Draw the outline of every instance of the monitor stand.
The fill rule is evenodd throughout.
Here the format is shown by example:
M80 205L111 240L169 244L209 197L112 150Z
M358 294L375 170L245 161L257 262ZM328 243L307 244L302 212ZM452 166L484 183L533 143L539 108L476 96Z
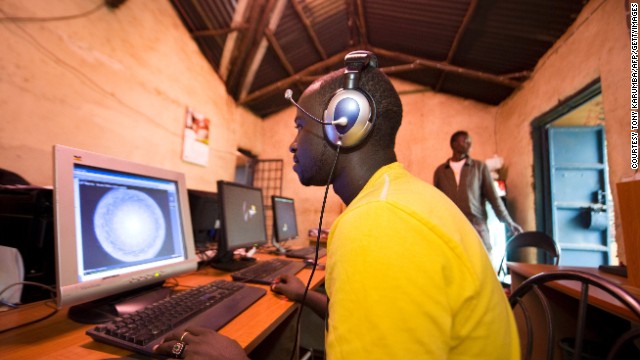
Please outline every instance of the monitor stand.
M171 288L163 286L164 282L160 282L116 295L77 305L70 307L68 313L68 317L72 320L80 323L89 324L98 324L110 321L117 317L132 313L154 303L170 296L171 292Z
M272 239L272 244L275 248L275 251L274 249L273 253L281 255L284 254L286 254L287 250L288 249L284 248L276 238L275 234ZM275 233L275 228L274 231Z
M256 259L252 257L242 257L238 259L234 258L234 252L226 252L222 253L219 249L213 258L209 261L210 266L216 269L228 272L232 272L240 270L256 264Z

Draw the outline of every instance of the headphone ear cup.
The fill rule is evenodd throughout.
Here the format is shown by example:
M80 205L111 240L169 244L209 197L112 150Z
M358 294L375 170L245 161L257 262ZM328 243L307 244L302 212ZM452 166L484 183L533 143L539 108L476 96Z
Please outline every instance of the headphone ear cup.
M324 122L329 123L324 126L325 135L328 141L335 145L339 145L344 148L354 147L360 144L372 130L375 120L375 108L374 103L367 93L357 89L342 89L337 91L331 99L324 113ZM348 123L344 125L330 124L344 117Z

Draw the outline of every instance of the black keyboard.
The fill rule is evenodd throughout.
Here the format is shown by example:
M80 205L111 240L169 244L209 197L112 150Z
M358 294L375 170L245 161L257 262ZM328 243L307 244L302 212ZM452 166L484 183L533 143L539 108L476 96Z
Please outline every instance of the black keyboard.
M305 267L304 263L300 261L295 261L278 258L271 259L258 261L255 265L232 273L231 275L233 280L244 282L250 282L262 284L271 284L276 277L282 274L295 274Z
M302 247L304 248L287 250L286 254L285 252L286 257L292 258L309 259L314 259L316 250L315 246ZM322 258L322 257L326 256L326 248L320 247L318 250L318 259Z
M223 280L217 280L206 285L180 292L146 307L136 312L116 318L107 323L99 325L86 332L94 340L148 355L154 354L153 349L169 332L191 326L202 326L217 330L233 319L265 294L265 290L260 288Z

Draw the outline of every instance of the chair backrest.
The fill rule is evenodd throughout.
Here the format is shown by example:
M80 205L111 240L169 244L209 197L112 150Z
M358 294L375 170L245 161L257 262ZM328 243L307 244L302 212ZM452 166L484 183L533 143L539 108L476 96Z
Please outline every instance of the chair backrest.
M516 250L527 247L533 247L542 250L547 253L548 257L545 257L541 263L556 265L558 265L560 258L560 249L554 239L545 233L537 231L527 231L516 235L507 241L504 254L498 269L498 276L500 277L507 274L506 263L508 256L511 256Z
M533 354L533 350L541 351L546 354L546 359L553 359L556 352L563 349L567 355L574 355L566 358L579 359L603 358L610 359L640 359L639 349L631 342L640 337L640 329L629 326L630 330L619 327L613 332L602 323L602 314L588 309L589 291L590 287L596 287L612 296L638 318L640 318L640 302L622 287L602 277L585 272L569 270L556 271L538 274L528 279L512 292L509 299L521 332L522 359L542 359L542 353ZM576 307L565 305L557 306L557 295L542 286L550 282L564 280L580 282L579 302L575 316L569 312ZM610 339L593 347L585 336L588 324L591 329L596 328L605 329ZM566 336L569 319L575 319L576 323L575 336L568 342ZM590 357L584 353L589 351L598 352L602 353ZM589 316L595 316L594 320L588 321ZM558 338L561 331L563 339ZM553 311L560 308L559 312Z
M537 231L528 231L516 235L509 240L506 245L506 250L505 252L507 255L518 249L526 247L534 247L545 251L550 257L550 261L546 261L543 263L549 263L555 265L559 264L560 250L555 240L545 233Z

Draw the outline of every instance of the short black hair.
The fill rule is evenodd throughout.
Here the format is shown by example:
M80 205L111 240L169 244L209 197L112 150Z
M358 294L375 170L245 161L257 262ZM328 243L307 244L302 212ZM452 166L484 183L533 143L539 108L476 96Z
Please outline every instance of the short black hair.
M467 131L463 130L458 130L460 131L457 131L451 136L450 141L450 145L453 144L456 139L461 136L465 136L468 137L469 135Z

